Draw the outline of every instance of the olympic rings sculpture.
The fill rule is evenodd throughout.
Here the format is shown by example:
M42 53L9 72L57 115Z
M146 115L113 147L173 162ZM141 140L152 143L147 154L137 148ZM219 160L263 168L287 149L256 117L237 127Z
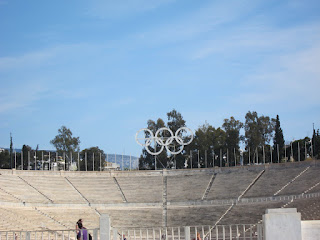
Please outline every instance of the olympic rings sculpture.
M137 143L145 148L148 153L152 155L158 155L162 152L164 148L171 154L175 155L181 153L183 150L185 145L186 145L190 144L193 140L194 136L192 131L189 128L185 127L181 127L173 134L172 130L166 127L165 127L158 129L155 134L154 136L153 132L149 129L145 128L140 129L136 134L135 138ZM152 143L160 145L160 150L156 152L154 152L150 151L149 147ZM172 144L174 140L180 145L180 147L177 151L173 151L170 149L170 145ZM190 139L185 143L181 136L184 131L188 133L189 131L190 135ZM138 136L141 131L147 132L149 136L149 137L142 138L138 138ZM163 132L167 131L169 136L165 138ZM142 143L138 140L143 140L143 143Z

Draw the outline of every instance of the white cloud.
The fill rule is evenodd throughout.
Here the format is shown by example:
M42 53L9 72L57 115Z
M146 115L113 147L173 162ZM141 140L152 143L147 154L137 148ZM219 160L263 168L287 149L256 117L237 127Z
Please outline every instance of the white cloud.
M307 46L311 46L320 40L320 27L319 23L297 26L289 28L273 28L264 23L254 25L247 25L245 24L225 30L219 35L212 35L208 41L202 42L203 45L197 48L192 55L192 59L200 59L216 55L233 56L246 54L247 55L252 54L257 55L263 53L264 55L273 54L282 54L282 52L295 51L298 49L303 48Z
M45 99L65 99L69 100L74 99L86 99L90 96L95 96L93 87L88 87L86 76L81 78L85 71L75 71L83 62L88 66L88 60L93 56L100 57L101 51L105 50L106 45L92 44L63 44L15 56L0 57L0 73L3 77L0 96L0 114L9 113L24 108L35 106L35 103ZM80 79L86 81L80 83Z
M319 106L320 100L320 96L318 92L320 88L320 70L318 64L320 61L320 41L317 45L306 49L280 56L275 56L267 62L264 63L264 67L258 70L256 74L252 75L246 83L244 89L249 89L237 99L233 100L238 102L240 98L243 103L250 103L253 99L255 104L267 104L271 105L277 103L286 103L288 108L293 108L302 107L306 105L313 106Z
M41 99L42 98L44 93L45 93L49 90L48 89L45 85L38 82L30 82L26 83L18 83L20 84L13 87L8 87L1 93L0 98L1 105L0 106L0 114L4 114L10 112L18 111L18 110L26 107Z
M20 56L12 57L4 57L0 58L0 71L15 69L23 66L24 67L28 67L41 64L45 61L52 57L55 53L51 50L45 50L43 51L39 51L25 54Z
M141 32L136 34L136 40L148 45L173 43L183 41L187 41L201 36L206 38L205 34L210 33L214 35L219 35L221 32L215 32L217 28L231 22L236 22L238 18L253 10L259 4L257 0L254 4L252 1L234 1L222 2L216 1L202 7L203 8L196 9L191 13L179 16L174 21L164 20L162 25L157 26L153 26L153 28L148 31Z
M75 56L90 54L100 51L104 49L105 45L91 44L80 43L78 44L64 44L53 46L43 49L23 54L18 56L14 56L2 57L0 59L0 72L5 71L12 70L16 71L17 69L38 67L43 66L49 64L53 64L60 63L63 61L68 61L69 58L75 59Z

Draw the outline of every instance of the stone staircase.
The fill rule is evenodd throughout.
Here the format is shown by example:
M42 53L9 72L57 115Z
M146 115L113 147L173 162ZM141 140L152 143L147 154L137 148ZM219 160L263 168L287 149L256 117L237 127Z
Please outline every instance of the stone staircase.
M127 203L128 202L119 184L116 178L114 176L113 179L118 189L121 194L121 196L123 200L123 202Z
M206 199L209 192L212 186L214 180L216 176L216 174L213 174L204 193L201 199L201 200L205 200Z

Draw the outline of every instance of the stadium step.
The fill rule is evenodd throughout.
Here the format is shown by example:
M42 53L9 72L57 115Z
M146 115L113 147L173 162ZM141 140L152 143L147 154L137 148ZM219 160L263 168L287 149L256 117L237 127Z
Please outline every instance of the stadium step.
M89 205L90 206L91 205L87 198L79 191L67 177L64 177L71 187L75 190L76 190L76 191Z
M274 196L276 196L287 187L292 183L303 174L311 167L309 166L305 169L294 178L281 188L281 189L274 193Z
M167 176L163 176L163 192L162 201L163 205L162 218L163 219L162 222L163 227L166 227L167 225Z
M53 202L53 200L51 199L46 195L40 191L32 185L27 181L21 177L19 175L18 178L19 178L23 181L28 185L34 189L44 197L50 201L52 204Z
M40 214L50 219L56 223L57 223L62 226L66 228L67 230L68 228L69 227L65 225L59 221L55 219L49 215L43 212L35 207L34 210L35 208L35 212L36 211Z
M25 202L23 200L8 192L2 188L0 186L0 190L1 190L12 197L18 200L18 201Z

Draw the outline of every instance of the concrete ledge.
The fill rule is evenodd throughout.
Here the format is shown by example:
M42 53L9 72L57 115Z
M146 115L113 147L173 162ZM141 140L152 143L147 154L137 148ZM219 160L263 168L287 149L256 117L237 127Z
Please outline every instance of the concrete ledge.
M263 215L264 235L264 240L281 240L285 239L296 240L301 240L301 213L298 213L296 208L282 208L280 209L267 209L265 215Z
M316 220L312 221L301 221L301 229L302 239L305 240L319 240L320 238L320 220Z
M296 213L297 213L297 209L295 208L285 208L281 209L268 209L266 210L266 214L273 214L271 213L280 214Z

